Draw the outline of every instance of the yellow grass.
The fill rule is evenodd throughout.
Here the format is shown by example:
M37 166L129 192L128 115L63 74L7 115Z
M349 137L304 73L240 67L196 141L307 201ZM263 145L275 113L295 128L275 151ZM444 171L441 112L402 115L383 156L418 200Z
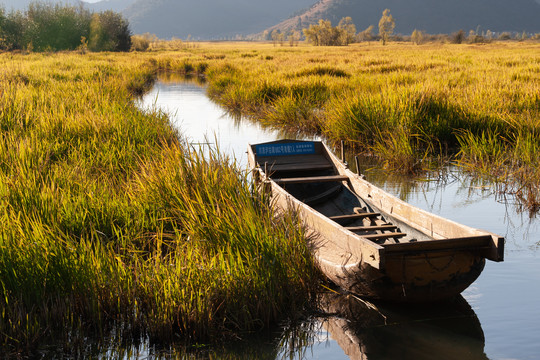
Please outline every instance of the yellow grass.
M44 342L69 346L92 334L105 336L116 334L121 342L139 341L141 337L166 343L179 339L185 342L213 341L264 328L303 308L317 286L318 278L301 229L293 216L284 215L278 219L266 200L258 196L246 172L216 150L203 154L185 145L167 117L158 111L141 112L135 105L134 95L143 93L151 84L158 69L154 54L0 54L0 241L0 346L4 355L31 354ZM191 69L183 60L190 54L168 54L166 58L177 68Z
M204 62L210 94L226 107L257 119L270 126L284 127L294 131L313 131L323 134L332 144L344 140L362 151L370 151L379 156L389 168L398 171L415 171L422 168L422 159L449 150L466 169L493 177L497 181L503 181L505 191L517 193L525 186L528 194L538 193L539 166L535 152L540 143L540 44L536 42L500 42L487 44L428 44L420 46L409 43L395 43L385 46L375 43L354 44L347 47L316 47L303 44L295 47L258 43L199 43L197 47L183 51L188 54L182 61L189 62L193 68ZM479 145L486 136L493 139L500 148L496 158L481 155L488 149ZM170 53L157 53L158 63L167 63Z
M245 176L218 153L209 162L185 146L164 115L157 112L141 113L132 100L150 87L158 70L205 75L209 94L225 106L272 126L322 133L331 142L347 141L358 149L377 153L389 167L398 166L414 171L425 156L446 148L453 149L460 164L471 170L492 175L533 210L539 203L540 166L537 154L540 146L540 45L536 43L499 43L483 45L356 44L346 47L282 47L259 43L175 43L149 47L153 51L127 54L16 54L0 53L0 223L0 282L3 292L0 326L2 344L15 350L31 347L55 325L61 328L118 321L135 334L145 328L149 337L198 340L257 328L277 320L286 309L301 308L317 280L301 234L292 218L273 219L263 199L255 198Z

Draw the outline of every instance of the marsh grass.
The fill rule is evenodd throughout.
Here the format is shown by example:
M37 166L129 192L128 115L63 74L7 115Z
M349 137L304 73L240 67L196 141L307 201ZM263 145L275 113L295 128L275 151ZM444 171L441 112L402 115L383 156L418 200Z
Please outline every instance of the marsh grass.
M540 64L537 59L538 45L527 44L453 45L412 47L398 44L385 47L357 45L329 50L323 47L273 48L271 44L212 44L132 54L0 54L0 287L0 342L8 354L30 353L56 330L84 336L109 332L166 343L177 337L188 342L213 341L264 328L297 311L302 310L317 287L319 276L313 266L301 227L293 215L276 218L268 200L258 196L245 172L220 152L187 147L164 114L155 110L139 111L133 97L146 91L159 70L206 77L209 94L228 109L274 126L317 132L335 144L344 139L358 150L377 154L389 168L416 171L424 166L424 159L445 149L455 149L455 158L466 170L496 179L502 192L512 192L529 210L537 210L540 202L539 125ZM255 48L258 56L242 56Z
M422 171L430 159L451 156L471 173L498 179L505 190L518 192L524 185L532 205L540 196L535 194L534 182L540 177L537 164L533 161L540 138L538 128L540 113L540 64L537 59L538 43L493 43L482 46L446 44L414 46L407 44L393 44L386 46L359 44L333 49L322 47L299 46L291 49L277 49L268 44L206 44L192 52L194 62L203 53L202 59L208 66L206 70L210 95L226 108L278 128L287 128L289 132L310 131L323 135L330 143L337 144L343 140L356 147L356 151L373 153L392 171L413 172ZM247 57L241 55L254 50L261 56Z
M463 132L458 137L461 144L456 163L464 169L481 177L489 179L495 183L499 192L514 195L520 205L532 214L536 213L540 208L540 175L539 170L540 162L535 155L539 149L540 141L534 134L519 132L508 139L504 138L498 133L487 132L477 136L469 132Z
M193 149L184 143L160 110L139 111L133 97L145 91L160 68L191 73L205 67L182 57L112 54L65 54L48 55L0 54L0 277L0 344L7 354L34 354L43 342L63 334L67 343L78 341L72 337L107 336L107 332L136 339L147 338L152 342L198 342L232 338L267 327L305 307L320 278L312 263L302 228L294 216L285 214L277 218L267 199L261 198L249 180L246 171L215 149Z

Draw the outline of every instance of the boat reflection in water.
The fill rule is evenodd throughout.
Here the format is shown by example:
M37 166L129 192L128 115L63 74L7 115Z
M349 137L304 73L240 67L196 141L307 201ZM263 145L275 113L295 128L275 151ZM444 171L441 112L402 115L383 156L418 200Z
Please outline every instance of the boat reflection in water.
M484 334L478 318L466 300L461 296L455 299L436 304L416 306L392 305L376 305L362 300L353 295L333 294L324 295L321 300L321 308L328 316L322 322L325 329L351 359L434 359L488 359L484 352Z

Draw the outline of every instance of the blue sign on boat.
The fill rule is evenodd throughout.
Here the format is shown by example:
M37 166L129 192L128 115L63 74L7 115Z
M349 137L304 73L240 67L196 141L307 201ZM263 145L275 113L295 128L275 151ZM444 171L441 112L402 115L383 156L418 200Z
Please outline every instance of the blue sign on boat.
M256 152L257 156L283 156L290 155L315 154L315 147L314 142L300 142L296 143L282 143L266 144L256 145Z

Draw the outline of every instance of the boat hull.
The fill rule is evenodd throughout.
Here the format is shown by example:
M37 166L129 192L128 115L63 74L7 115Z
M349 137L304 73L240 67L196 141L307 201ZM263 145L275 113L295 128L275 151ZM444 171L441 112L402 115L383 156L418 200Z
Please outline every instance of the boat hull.
M323 273L334 283L343 289L367 298L398 302L432 302L457 296L478 278L485 266L485 260L504 261L504 237L454 222L410 205L371 184L361 177L353 173L321 142L304 142L284 140L248 146L249 160L261 190L269 194L277 207L295 212L310 232L309 240L316 262ZM293 154L287 154L290 148Z
M485 265L485 259L469 252L459 252L423 255L421 254L387 258L385 268L381 270L360 261L353 266L328 261L324 253L316 257L319 268L333 283L343 289L367 298L397 302L428 302L437 301L457 296L473 283L480 275Z

